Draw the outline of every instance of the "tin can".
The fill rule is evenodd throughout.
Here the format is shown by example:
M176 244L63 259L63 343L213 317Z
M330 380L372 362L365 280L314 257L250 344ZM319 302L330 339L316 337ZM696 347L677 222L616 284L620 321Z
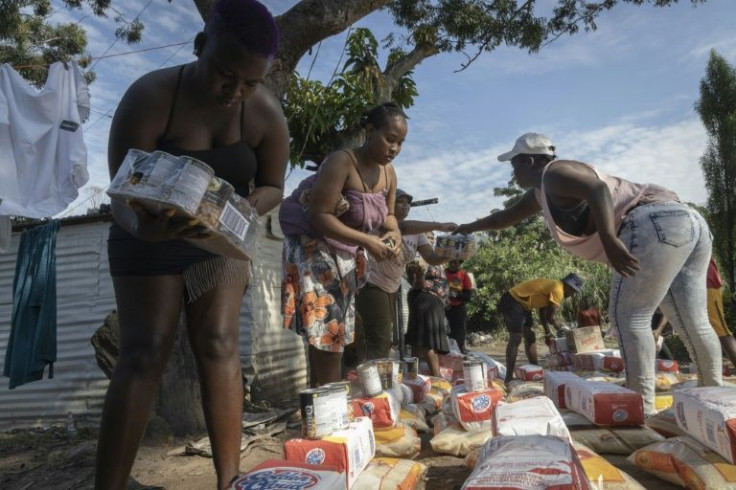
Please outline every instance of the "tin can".
M356 369L362 386L364 396L371 397L379 395L383 390L378 368L376 364L370 361L359 365Z
M350 384L347 382L335 382L323 386L323 388L330 390L332 395L331 400L331 407L333 411L333 429L338 430L347 429L351 419L348 408L348 400L350 389Z
M467 357L463 362L463 374L465 386L468 392L473 392L482 390L487 388L487 382L485 368L485 364L480 358Z
M395 381L397 381L399 364L391 358L381 358L373 361L377 367L381 384L384 390L387 390L393 387Z
M333 432L334 416L332 408L332 403L334 399L332 390L324 388L307 389L300 393L300 405L302 420L302 437L306 439L319 439L329 435Z
M404 369L405 377L412 380L417 378L419 371L419 361L418 357L408 356L410 357L404 357L403 361L404 363Z

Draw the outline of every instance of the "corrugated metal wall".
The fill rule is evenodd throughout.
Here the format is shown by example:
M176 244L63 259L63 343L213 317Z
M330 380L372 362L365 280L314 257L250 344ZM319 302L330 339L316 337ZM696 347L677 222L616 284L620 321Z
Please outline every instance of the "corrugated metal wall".
M34 382L9 390L7 378L0 377L0 430L55 422L64 417L68 411L94 421L99 418L107 383L105 375L97 366L90 338L109 313L115 309L114 295L108 267L106 243L109 223L102 221L79 224L62 224L57 240L57 361L54 366L54 378ZM268 398L281 399L295 395L306 384L306 363L301 338L281 328L280 311L281 237L278 231L263 234L259 242L259 251L253 265L253 280L244 299L241 315L240 350L244 371L251 382L255 376L254 399ZM11 326L13 278L20 233L14 233L11 248L0 256L0 361L4 362ZM278 222L275 211L261 219L264 229L271 230L270 222Z

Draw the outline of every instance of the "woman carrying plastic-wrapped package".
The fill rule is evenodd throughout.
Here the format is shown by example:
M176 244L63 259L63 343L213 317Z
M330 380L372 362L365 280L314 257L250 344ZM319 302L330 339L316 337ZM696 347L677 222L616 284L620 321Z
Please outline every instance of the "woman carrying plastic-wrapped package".
M670 320L696 364L700 386L721 386L721 351L718 339L708 321L704 283L711 252L712 240L706 221L695 210L684 204L674 192L654 184L639 184L606 174L583 162L556 159L555 148L547 137L536 133L527 133L518 138L512 150L499 156L499 161L510 161L517 183L528 190L516 204L472 223L459 226L460 233L506 228L541 211L553 238L571 253L584 259L608 264L613 270L608 313L612 328L618 335L626 370L627 386L643 395L645 416L654 414L655 380L655 343L649 321L658 305Z
M203 229L191 223L148 214L141 206L130 202L131 209L114 202L108 252L120 323L120 353L105 399L98 446L95 488L107 490L124 489L153 404L162 373L173 348L180 312L184 308L189 340L197 363L201 386L203 410L211 443L218 489L226 488L239 471L243 390L239 352L239 312L249 276L249 262L227 259L201 250L181 238L201 236ZM119 104L111 126L108 155L111 176L115 175L128 150L134 148L149 152L159 149L175 155L188 155L209 164L217 176L228 181L262 215L276 206L281 198L289 149L288 129L280 105L261 83L271 66L277 48L278 28L267 8L255 0L217 0L204 29L194 39L194 62L148 73L132 84Z
M308 361L311 386L318 386L341 380L342 355L345 345L353 342L355 323L355 293L365 283L366 252L379 261L394 257L400 252L401 238L394 212L396 177L392 162L399 153L407 133L406 117L400 107L392 103L385 103L370 110L361 117L360 124L365 131L365 140L361 147L336 151L327 156L316 173L302 181L290 197L284 200L280 209L280 224L285 237L283 249L282 309L284 326L303 336L308 344Z

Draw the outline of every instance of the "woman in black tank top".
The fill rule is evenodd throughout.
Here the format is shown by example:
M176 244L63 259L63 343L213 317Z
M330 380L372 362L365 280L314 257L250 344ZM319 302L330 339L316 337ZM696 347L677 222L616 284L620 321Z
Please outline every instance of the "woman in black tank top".
M98 444L95 489L124 489L131 470L163 370L173 348L180 312L184 308L189 338L199 372L204 413L212 446L218 489L227 488L239 471L243 390L239 351L239 312L248 277L248 262L235 261L207 253L181 239L203 231L189 225L113 203L114 224L111 228L108 249L120 323L120 354L107 392ZM289 151L288 131L280 104L260 83L268 71L276 50L278 31L273 17L258 0L218 0L203 32L198 34L194 42L196 61L186 65L152 72L140 78L129 88L118 107L111 128L108 153L111 177L115 175L129 148L150 151L159 149L177 155L188 155L206 162L262 215L280 203Z

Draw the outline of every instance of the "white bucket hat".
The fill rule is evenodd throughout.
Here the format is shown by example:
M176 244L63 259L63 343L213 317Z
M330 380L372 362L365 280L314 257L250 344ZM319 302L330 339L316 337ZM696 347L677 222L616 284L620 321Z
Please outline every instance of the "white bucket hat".
M542 134L536 133L526 133L517 139L514 146L511 151L502 154L498 156L498 160L502 162L508 161L520 154L541 155L555 156L555 148L550 139Z

